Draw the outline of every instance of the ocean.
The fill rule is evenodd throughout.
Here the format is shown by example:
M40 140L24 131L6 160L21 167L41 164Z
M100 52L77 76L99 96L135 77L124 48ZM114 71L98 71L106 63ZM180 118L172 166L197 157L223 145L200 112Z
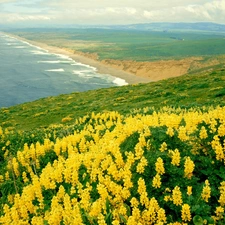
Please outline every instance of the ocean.
M122 79L114 77L108 74L99 74L96 68L75 61L68 56L51 53L46 50L26 42L7 35L3 33L0 33L0 107L7 107L23 103L32 101L49 96L53 96L75 92L80 92L95 89L126 85L127 83Z

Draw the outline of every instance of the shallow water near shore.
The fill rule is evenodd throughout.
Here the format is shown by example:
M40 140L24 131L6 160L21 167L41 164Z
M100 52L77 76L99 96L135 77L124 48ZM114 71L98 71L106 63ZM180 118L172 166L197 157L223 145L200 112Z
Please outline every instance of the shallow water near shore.
M32 101L40 98L62 94L84 91L115 86L127 85L125 80L106 74L99 74L96 68L91 66L80 63L75 61L69 57L64 55L51 53L46 50L31 44L25 41L19 40L13 37L0 33L0 107L7 107L26 102Z

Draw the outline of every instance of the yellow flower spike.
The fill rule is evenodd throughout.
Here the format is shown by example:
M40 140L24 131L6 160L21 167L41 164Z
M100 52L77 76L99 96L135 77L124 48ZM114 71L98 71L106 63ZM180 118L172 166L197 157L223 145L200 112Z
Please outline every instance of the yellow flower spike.
M105 220L104 216L100 213L97 218L98 222L98 225L107 225L105 221Z
M29 178L28 180L27 175L25 171L23 171L22 176L24 184L25 183L29 182Z
M161 182L161 178L159 174L157 173L153 178L152 182L152 186L155 188L160 188L162 183Z
M132 199L130 201L131 205L133 208L136 207L136 209L139 205L139 201L134 197L132 197Z
M168 127L166 134L170 136L171 137L175 136L174 135L174 131L172 127Z
M183 204L182 206L181 217L183 221L188 222L186 221L191 221L192 217L191 218L190 206L187 204Z
M200 139L206 139L208 136L206 128L203 126L202 126L200 130L199 137L200 135Z
M182 126L180 126L178 131L178 133L179 131L178 136L181 141L186 141L190 138L187 136L187 131L186 127Z
M172 201L172 200L171 196L167 195L165 197L164 195L164 200L165 202Z
M215 212L216 216L216 220L220 220L224 218L224 207L218 206L220 207L216 207L216 211Z
M179 166L180 164L180 162L181 158L180 153L178 149L173 150L175 151L169 150L169 154L170 154L172 159L171 164L175 166Z
M15 176L18 177L20 174L19 169L19 165L16 158L14 157L12 160L12 165Z
M148 164L148 163L147 159L143 156L142 156L140 161L137 166L137 172L141 174L144 173L145 168Z
M160 175L163 175L165 172L164 164L162 158L160 157L158 157L156 163L155 164L155 168L156 172Z
M160 208L157 212L157 224L160 224L161 222L162 225L166 223L167 219L165 210L162 208Z
M187 157L186 157L184 165L184 176L189 179L193 176L193 173L195 165L194 163L189 156Z
M187 194L188 196L192 195L192 186L188 186L187 189Z
M178 205L182 205L183 201L182 200L182 194L180 190L180 187L177 186L173 189L172 194L172 200L174 204L178 206Z
M132 212L132 216L134 219L134 220L138 221L140 219L141 215L141 213L139 209L135 207L136 208L133 208Z
M218 136L219 135L215 135L212 142L211 141L211 145L216 154L216 159L219 161L224 161L225 163L225 155L223 147L220 142L220 140Z
M218 202L219 202L222 207L224 207L225 205L225 181L223 181L222 183L221 181L221 186L219 187L220 195Z
M225 125L223 124L222 124L218 127L218 131L216 132L218 132L218 136L222 137L225 136Z
M10 180L9 172L7 171L5 174L5 178L6 182L8 180Z
M98 184L97 187L98 192L101 197L103 200L103 201L107 199L108 197L108 192L105 186L101 184Z
M211 196L211 190L210 185L208 180L206 180L205 182L205 186L204 184L203 189L201 195L202 199L206 202L208 202L208 201Z
M166 151L167 150L167 146L166 142L163 142L161 145L159 150L162 152Z
M38 216L34 216L31 221L31 224L34 225L40 225L44 224L44 222L43 218L42 218Z
M2 127L0 125L0 135L1 137L4 133Z

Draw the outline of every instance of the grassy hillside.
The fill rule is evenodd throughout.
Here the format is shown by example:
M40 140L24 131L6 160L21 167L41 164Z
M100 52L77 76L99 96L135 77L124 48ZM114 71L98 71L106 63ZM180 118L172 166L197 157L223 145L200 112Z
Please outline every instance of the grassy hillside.
M165 225L197 225L212 224L223 225L225 221L225 149L225 102L225 72L224 67L216 70L167 80L154 83L116 88L112 88L47 98L1 110L0 145L0 224L6 225L11 224L53 225L57 224L96 225L102 224L107 225Z
M146 84L132 85L121 87L115 87L106 89L102 89L79 93L74 93L66 95L62 95L55 97L50 97L32 102L23 104L8 108L2 108L0 111L0 126L11 129L22 130L30 130L42 127L47 127L52 124L58 124L62 123L71 124L78 118L94 112L113 111L117 111L122 114L126 114L138 108L151 107L158 109L164 106L187 108L202 106L208 106L225 105L225 69L222 65L220 68L211 68L207 71L199 71L198 74L192 74L166 80Z
M0 224L64 225L68 224L85 225L165 225L195 225L214 224L221 225L225 224L225 74L225 67L221 65L197 73L146 84L132 85L50 97L0 110Z

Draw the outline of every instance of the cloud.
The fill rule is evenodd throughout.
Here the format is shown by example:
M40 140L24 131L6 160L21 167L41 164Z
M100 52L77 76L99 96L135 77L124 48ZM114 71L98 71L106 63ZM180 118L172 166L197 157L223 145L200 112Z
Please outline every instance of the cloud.
M203 21L212 21L219 22L225 21L225 0L221 0L223 1L213 1L209 3L201 4L203 5L192 4L184 6L177 6L160 10L144 10L143 16L147 19L157 21L170 21L168 22L177 21L181 21L185 20L186 22Z
M15 2L19 0L0 0L0 4L2 3Z
M77 1L65 0L61 1L57 0L22 0L18 1L12 0L0 0L0 11L3 12L8 13L8 17L4 15L7 20L11 22L16 21L47 21L51 20L53 23L82 24L122 24L135 23L158 22L193 22L208 21L221 23L225 23L225 0L169 0L158 0L160 1L142 0L137 1L129 0L87 0Z
M12 22L27 21L42 21L51 20L51 18L47 16L41 15L27 15L23 16L19 15L14 14L16 15L11 15L11 17L7 19L8 22Z
M24 15L12 13L10 15L7 13L1 13L0 16L0 21L4 21L4 23L9 23L9 24L13 23L28 22L41 22L51 21L53 18L50 17L45 15Z

